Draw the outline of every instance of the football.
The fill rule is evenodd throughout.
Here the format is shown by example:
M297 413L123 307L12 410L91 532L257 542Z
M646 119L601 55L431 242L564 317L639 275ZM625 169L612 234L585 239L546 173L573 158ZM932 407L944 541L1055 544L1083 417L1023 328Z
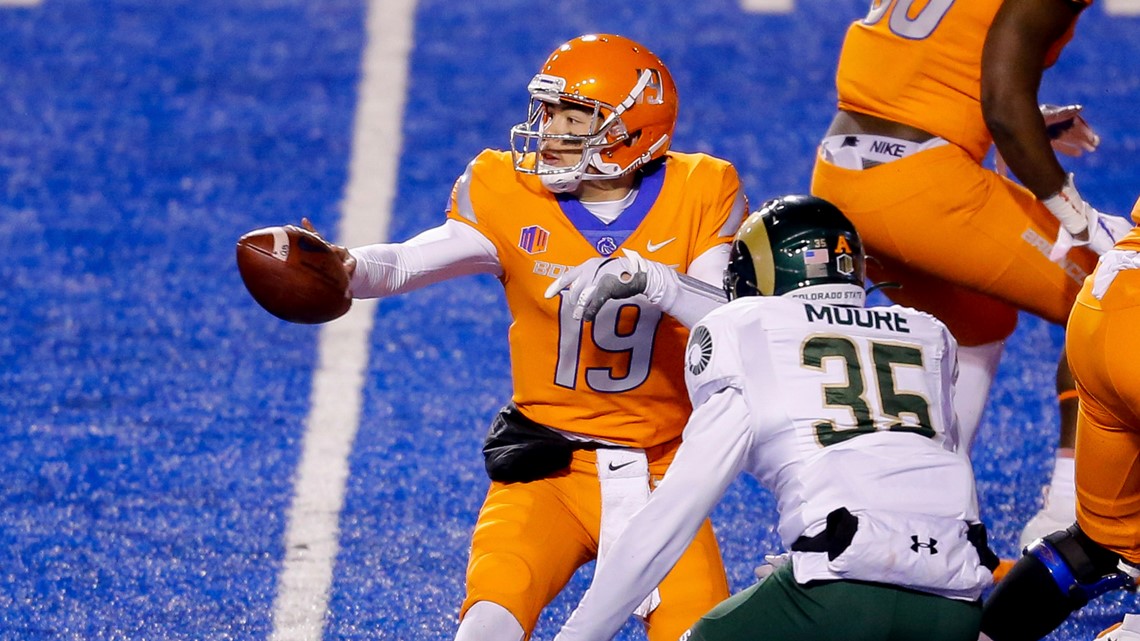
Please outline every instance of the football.
M349 283L340 258L329 243L317 234L300 227L290 225L254 230L242 236L237 242L236 253L237 266L244 284L254 300L274 316L293 323L314 324L327 322L342 316L349 310L352 300L348 288Z

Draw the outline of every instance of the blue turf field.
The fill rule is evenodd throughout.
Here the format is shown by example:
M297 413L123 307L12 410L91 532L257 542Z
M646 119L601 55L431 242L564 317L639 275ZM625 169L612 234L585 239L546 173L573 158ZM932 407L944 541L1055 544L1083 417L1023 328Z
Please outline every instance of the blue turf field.
M324 229L335 227L348 174L366 8L363 0L121 0L46 0L40 7L0 9L0 439L0 639L267 639L287 517L314 372L318 329L278 322L248 300L233 265L233 241L248 229L310 217ZM731 1L629 3L598 0L462 2L423 0L417 13L391 238L400 240L439 222L451 183L480 148L506 145L508 128L526 115L525 83L554 45L585 31L617 31L645 42L671 65L683 98L676 148L714 152L737 163L753 201L808 187L813 147L832 113L834 60L846 24L866 11L864 0L801 0L789 16L747 14ZM495 280L476 277L381 302L373 334L362 420L353 451L325 639L449 639L462 595L467 537L486 486L478 451L488 419L509 395L505 309ZM1055 436L1052 380L1061 331L1026 317L1009 346L975 455L985 516L998 551L1007 557L1048 473ZM1106 142L1092 158L1066 161L1087 199L1104 210L1124 214L1140 192L1140 126L1133 103L1140 98L1140 19L1106 15L1099 4L1090 9L1042 95L1051 102L1082 102ZM775 547L769 498L742 479L715 513L734 590L746 586L757 556ZM1085 640L1137 601L1125 596L1101 601L1069 622L1054 638ZM586 585L582 573L540 626L536 639L549 639ZM643 638L629 625L622 638Z

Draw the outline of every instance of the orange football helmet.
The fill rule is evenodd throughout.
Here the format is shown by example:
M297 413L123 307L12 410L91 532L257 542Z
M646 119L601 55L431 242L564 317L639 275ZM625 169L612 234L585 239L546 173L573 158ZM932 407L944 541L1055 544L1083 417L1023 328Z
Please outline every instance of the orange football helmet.
M554 51L528 85L531 101L527 121L511 128L511 145L515 168L522 173L539 175L549 190L557 192L574 191L582 180L612 179L624 175L665 154L669 148L677 117L677 92L671 74L659 58L639 43L617 34L583 35L562 45ZM549 106L567 102L593 110L589 134L581 135L549 132ZM555 166L543 164L537 152L548 141L568 142L582 148L582 156L575 166ZM526 161L533 154L533 162Z

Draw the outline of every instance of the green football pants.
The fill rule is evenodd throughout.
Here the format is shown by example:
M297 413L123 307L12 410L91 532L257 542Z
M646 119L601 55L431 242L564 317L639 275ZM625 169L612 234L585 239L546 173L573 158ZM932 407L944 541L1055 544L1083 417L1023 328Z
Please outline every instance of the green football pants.
M817 581L804 586L795 582L790 562L776 571L765 580L725 600L705 615L682 637L682 641L977 641L981 615L981 602L961 601L881 584L850 581Z

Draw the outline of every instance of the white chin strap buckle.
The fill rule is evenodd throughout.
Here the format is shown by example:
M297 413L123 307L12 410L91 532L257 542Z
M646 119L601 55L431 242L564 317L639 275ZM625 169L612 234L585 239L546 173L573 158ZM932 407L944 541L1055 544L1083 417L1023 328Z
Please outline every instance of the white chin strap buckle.
M551 174L540 174L540 178L542 183L546 189L554 193L566 193L574 191L581 183L581 172L567 172L569 173Z

